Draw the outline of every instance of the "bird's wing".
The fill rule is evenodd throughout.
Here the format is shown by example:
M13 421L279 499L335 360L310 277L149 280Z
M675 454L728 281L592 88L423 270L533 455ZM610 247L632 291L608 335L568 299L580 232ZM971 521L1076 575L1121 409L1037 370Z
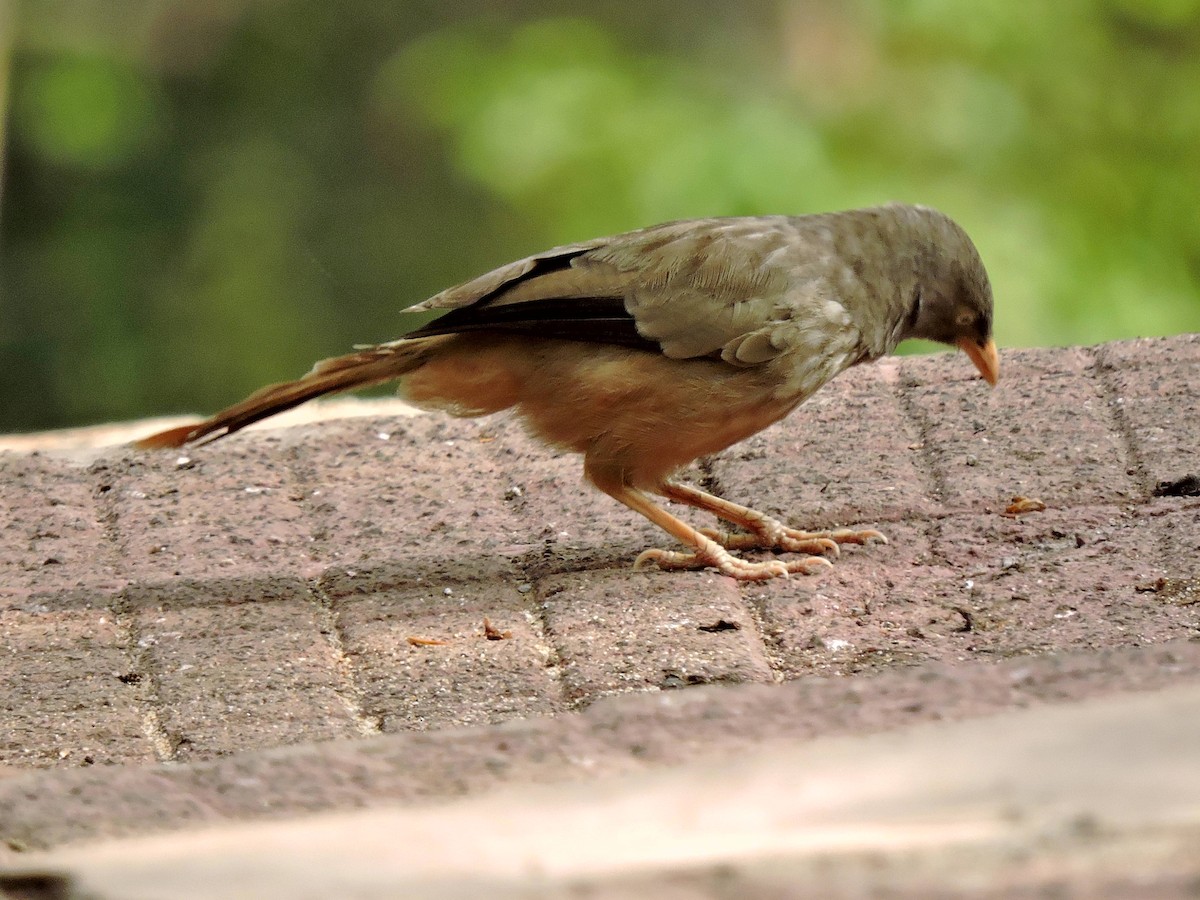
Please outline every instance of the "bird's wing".
M404 338L484 330L503 330L657 349L671 358L718 357L734 365L747 366L768 362L796 345L812 327L853 329L842 307L830 308L832 291L826 276L828 256L818 236L801 232L803 220L778 217L691 220L671 223L612 237L561 247L504 266L419 304L412 311L450 310L445 315Z

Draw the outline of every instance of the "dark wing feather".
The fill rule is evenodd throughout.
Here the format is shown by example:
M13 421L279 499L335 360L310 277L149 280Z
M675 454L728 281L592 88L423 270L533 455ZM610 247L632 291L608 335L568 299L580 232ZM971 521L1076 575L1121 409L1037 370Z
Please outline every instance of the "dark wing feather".
M660 349L659 344L638 334L635 319L625 310L624 298L550 298L505 305L479 305L455 309L404 337L411 338L469 332L496 331L611 344L656 351Z
M431 322L405 335L407 339L468 332L497 331L618 345L654 351L660 350L660 344L639 335L634 317L627 311L624 295L598 296L541 297L517 302L504 301L518 287L553 273L570 269L574 260L587 250L573 249L558 255L533 258L526 270L498 284L467 306L458 306Z

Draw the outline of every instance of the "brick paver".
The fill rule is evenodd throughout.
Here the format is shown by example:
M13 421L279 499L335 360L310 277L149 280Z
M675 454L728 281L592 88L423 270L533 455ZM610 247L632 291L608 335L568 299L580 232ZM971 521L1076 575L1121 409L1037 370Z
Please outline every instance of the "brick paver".
M183 760L228 754L255 747L354 736L358 731L351 706L342 697L350 688L345 684L334 644L322 633L323 613L310 587L297 578L186 582L126 589L122 608L135 637L135 658L140 676L151 683L158 713L153 726L159 754L170 760Z
M714 682L773 681L773 675L751 610L731 580L711 575L606 571L551 576L540 581L537 600L544 615L549 639L556 652L567 699L577 701L628 690L667 689Z
M0 605L18 604L32 594L60 592L89 587L112 594L126 583L117 573L118 553L107 539L108 522L97 498L107 489L105 480L78 464L36 453L22 454L0 453L0 557L3 561L3 576L0 580Z
M552 668L552 650L545 642L539 621L528 613L529 604L521 590L528 586L510 580L450 581L425 578L425 585L378 589L336 597L337 620L347 658L355 674L363 712L387 732L484 723L561 711L563 702ZM483 619L487 619L496 639L486 638Z
M126 762L153 762L156 750L147 735L155 704L131 664L128 635L110 608L90 608L85 596L67 594L0 613L0 753L7 764L18 766L86 766Z
M264 435L222 454L200 449L147 454L122 449L93 466L111 543L119 555L118 569L131 584L175 579L234 578L270 573L312 575L320 570L311 558L311 532L294 477L279 454L280 439L274 435Z

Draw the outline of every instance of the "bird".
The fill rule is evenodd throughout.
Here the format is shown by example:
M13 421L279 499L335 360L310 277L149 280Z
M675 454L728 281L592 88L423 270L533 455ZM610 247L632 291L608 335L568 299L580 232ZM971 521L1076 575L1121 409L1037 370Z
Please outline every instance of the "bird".
M904 339L926 339L962 349L989 386L999 378L991 283L975 245L955 220L931 207L897 204L817 214L722 217L674 221L551 249L511 262L408 308L442 315L398 338L320 362L296 381L270 385L203 421L162 431L136 442L142 449L165 448L215 440L321 395L399 380L401 397L420 407L472 418L512 408L534 437L555 448L581 453L585 481L667 531L685 549L647 549L635 559L635 569L653 563L666 570L711 569L742 582L822 571L846 544L887 543L876 530L806 531L683 482L677 474L695 460L721 451L783 419L840 372L891 354ZM695 528L669 511L659 499L693 507L739 529ZM744 550L776 551L760 562L737 554Z

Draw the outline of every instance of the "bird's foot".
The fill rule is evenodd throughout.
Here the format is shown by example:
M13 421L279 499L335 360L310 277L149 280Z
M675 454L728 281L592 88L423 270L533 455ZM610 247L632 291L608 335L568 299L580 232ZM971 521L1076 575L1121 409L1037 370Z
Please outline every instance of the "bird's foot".
M881 532L871 529L857 530L845 529L817 532L807 532L791 528L773 519L764 516L761 521L753 521L753 533L732 533L709 529L699 529L702 534L715 541L728 550L764 549L824 555L836 558L840 553L839 544L850 544L887 543L887 538Z
M734 556L725 548L714 541L709 545L690 553L649 548L638 556L634 564L635 570L651 562L666 570L689 570L713 568L722 574L740 581L764 581L777 577L786 577L791 574L812 575L833 565L823 556L808 556L788 561L772 560L761 562L750 562Z

